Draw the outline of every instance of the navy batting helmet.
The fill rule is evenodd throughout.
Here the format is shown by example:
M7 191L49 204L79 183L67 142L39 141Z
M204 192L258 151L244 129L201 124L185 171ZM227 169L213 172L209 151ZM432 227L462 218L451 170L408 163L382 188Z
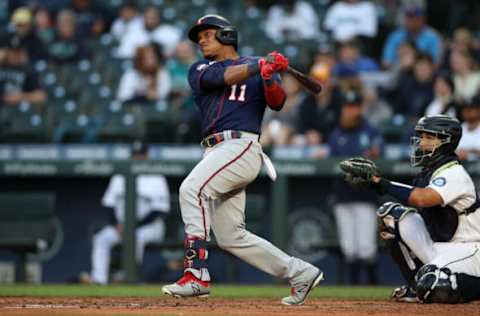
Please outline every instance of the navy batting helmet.
M238 42L238 34L234 26L225 18L221 16L217 15L205 15L197 20L197 23L189 31L188 36L191 41L198 43L198 36L199 32L206 29L211 28L217 29L215 36L217 40L221 43L225 45L233 45L237 50Z
M415 127L415 131L417 135L411 138L412 151L411 154L411 162L413 166L428 166L444 157L453 153L458 145L462 135L462 130L461 123L455 118L444 115L434 115L436 116L423 117L418 121ZM441 140L440 144L435 148L429 151L423 150L420 146L420 139L419 134L423 132L434 135Z

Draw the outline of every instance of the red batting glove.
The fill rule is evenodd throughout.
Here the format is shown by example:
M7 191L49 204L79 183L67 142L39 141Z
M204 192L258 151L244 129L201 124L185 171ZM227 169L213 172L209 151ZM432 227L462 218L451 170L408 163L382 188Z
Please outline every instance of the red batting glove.
M275 72L274 68L274 64L268 63L266 59L265 58L261 58L258 63L260 71L260 74L263 80L271 80L274 72Z
M285 71L288 67L289 62L287 58L280 53L273 51L267 55L266 60L268 63L274 65L274 71L276 72L280 72Z

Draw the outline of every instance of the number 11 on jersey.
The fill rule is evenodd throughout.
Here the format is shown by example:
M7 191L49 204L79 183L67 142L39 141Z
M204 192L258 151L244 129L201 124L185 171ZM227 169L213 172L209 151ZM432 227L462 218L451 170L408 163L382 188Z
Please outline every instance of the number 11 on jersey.
M240 86L240 92L237 98L237 95L236 97L237 89L237 84L235 84L231 86L231 93L228 99L229 100L233 101L237 101L244 102L245 100L246 86L247 88L246 84L244 84Z

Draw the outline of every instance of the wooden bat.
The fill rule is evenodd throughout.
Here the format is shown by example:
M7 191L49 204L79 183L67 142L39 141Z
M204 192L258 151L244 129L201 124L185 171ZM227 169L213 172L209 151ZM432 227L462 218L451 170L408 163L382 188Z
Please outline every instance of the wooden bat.
M306 90L315 95L320 93L322 89L322 87L320 83L316 80L299 71L295 69L290 66L289 65L286 71L286 72L293 76Z

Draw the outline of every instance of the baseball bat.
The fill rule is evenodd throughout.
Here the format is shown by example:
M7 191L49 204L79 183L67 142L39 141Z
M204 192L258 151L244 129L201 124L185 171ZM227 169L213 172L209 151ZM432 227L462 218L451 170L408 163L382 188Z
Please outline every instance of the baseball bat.
M286 71L286 72L293 76L306 90L315 95L321 92L322 88L321 84L316 80L290 66L289 65Z

